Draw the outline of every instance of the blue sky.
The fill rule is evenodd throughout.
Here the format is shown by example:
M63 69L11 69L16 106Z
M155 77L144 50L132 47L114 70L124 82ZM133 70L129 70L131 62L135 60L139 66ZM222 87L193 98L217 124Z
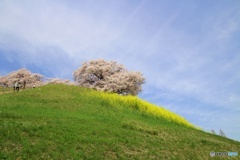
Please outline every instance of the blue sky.
M148 101L168 109L179 114L195 125L207 131L213 129L218 133L221 128L228 137L240 141L240 30L240 0L187 0L183 1L171 0L58 0L0 0L0 75L4 75L14 70L25 67L33 72L41 73L47 77L54 77L72 79L72 74L83 62L96 59L112 60L124 65L127 69L142 72L146 80L140 97Z

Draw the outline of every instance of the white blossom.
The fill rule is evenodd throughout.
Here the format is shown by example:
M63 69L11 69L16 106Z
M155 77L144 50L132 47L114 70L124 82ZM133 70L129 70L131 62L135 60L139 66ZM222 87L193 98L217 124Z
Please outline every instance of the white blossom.
M78 83L80 86L95 89L101 91L105 91L117 93L122 94L126 94L137 95L142 89L141 85L143 84L145 79L144 79L142 74L139 72L135 72L126 70L122 65L117 64L117 63L112 61L108 62L100 59L101 60L91 60L93 61L83 63L81 67L76 70L73 74L74 81Z
M65 79L53 78L49 78L48 80L47 78L46 84L58 84L73 85L78 85L74 82L70 82L72 81Z
M0 84L6 86L6 87L10 87L14 85L14 83L18 81L22 87L28 88L32 88L34 86L32 85L39 86L43 85L43 80L42 80L44 76L40 74L36 73L32 73L28 70L24 68L22 68L20 69L12 72L5 76L1 76L0 79Z

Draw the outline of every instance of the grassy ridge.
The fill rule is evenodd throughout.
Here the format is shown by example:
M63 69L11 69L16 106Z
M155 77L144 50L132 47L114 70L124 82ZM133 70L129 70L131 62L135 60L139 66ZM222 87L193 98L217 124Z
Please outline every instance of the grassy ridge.
M188 122L179 116L164 109L158 109L153 105L134 97L121 96L108 93L102 93L74 86L56 85L49 85L42 87L28 90L17 93L0 94L0 159L210 159L209 151L239 151L240 147L240 143L226 138L206 133L200 130L196 129ZM230 159L237 159L238 157Z

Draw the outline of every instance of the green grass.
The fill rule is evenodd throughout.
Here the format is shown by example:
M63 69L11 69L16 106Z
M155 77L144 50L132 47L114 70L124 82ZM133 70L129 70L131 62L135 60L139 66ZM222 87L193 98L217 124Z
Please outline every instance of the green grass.
M207 133L197 128L183 118L169 111L132 96L122 96L114 94L98 92L74 86L56 85L49 85L41 87L27 90L15 93L0 94L0 159L71 159L157 159L210 159L209 153L212 151L235 151L239 153L240 147L240 142ZM238 159L239 157L216 157L211 159Z
M14 91L13 88L14 87L6 87L0 86L0 94L10 93Z

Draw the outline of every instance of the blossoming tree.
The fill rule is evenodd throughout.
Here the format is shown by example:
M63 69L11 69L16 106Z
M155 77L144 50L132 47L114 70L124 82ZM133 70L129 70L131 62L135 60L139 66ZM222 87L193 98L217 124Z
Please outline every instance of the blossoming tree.
M128 71L128 70L123 67L125 66L115 63L117 62L111 61L100 60L102 59L98 60L91 60L93 61L83 63L81 67L74 71L73 75L74 81L78 83L78 85L82 86L83 87L92 88L101 91L106 91L121 94L126 94L137 95L142 89L141 85L143 84L145 80L142 74L139 72Z
M42 80L44 76L40 74L36 73L32 73L28 70L24 68L22 68L20 69L12 72L5 76L1 76L0 79L0 84L7 87L7 86L11 87L10 86L14 85L14 83L18 81L24 89L25 88L29 88L33 86L34 85L39 86L43 85L43 80Z

